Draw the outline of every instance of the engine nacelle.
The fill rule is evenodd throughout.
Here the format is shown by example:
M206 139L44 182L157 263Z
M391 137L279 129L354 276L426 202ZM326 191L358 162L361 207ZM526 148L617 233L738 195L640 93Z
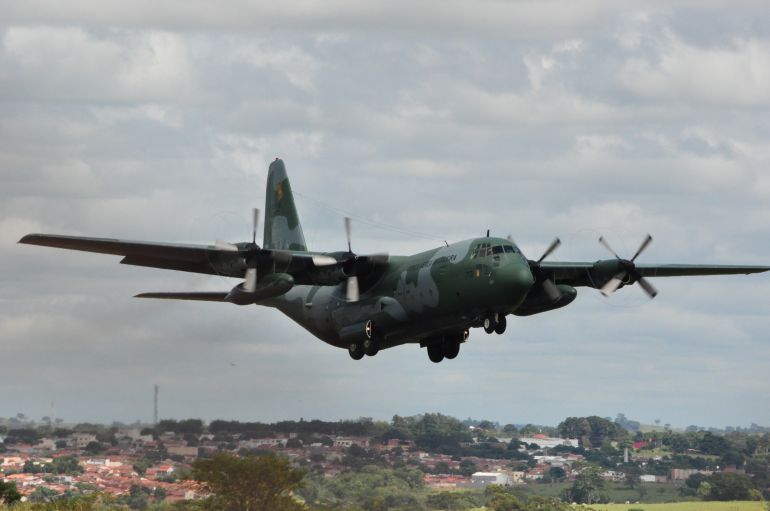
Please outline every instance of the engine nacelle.
M245 305L254 304L260 301L282 295L289 291L294 285L294 279L290 274L282 273L273 273L265 276L257 285L253 292L244 291L243 284L236 285L225 298L225 301L239 305Z
M545 292L541 290L535 293L530 293L522 303L513 313L515 316L527 316L560 308L569 304L574 301L577 295L577 291L573 286L563 285L556 285L561 295L558 299L552 300Z

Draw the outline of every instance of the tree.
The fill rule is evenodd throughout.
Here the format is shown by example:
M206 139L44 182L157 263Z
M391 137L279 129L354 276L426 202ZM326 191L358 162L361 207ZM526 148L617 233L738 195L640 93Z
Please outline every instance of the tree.
M40 485L36 487L34 491L29 495L29 500L33 502L50 502L54 500L59 495L56 491L45 486Z
M504 434L511 435L515 435L519 432L515 425L511 424L506 424L503 428L502 430Z
M640 474L641 476L641 471L639 467L635 465L631 465L633 466L628 466L623 469L624 475L624 481L627 487L632 489L636 487L641 481Z
M748 476L742 474L722 472L713 474L708 480L700 485L709 484L709 492L705 498L709 500L727 501L740 500L755 500L757 492L751 480Z
M60 474L67 474L72 475L82 473L84 472L84 468L80 463L77 457L73 456L59 456L61 457L54 458L52 463L53 469L53 473Z
M434 470L435 475L436 474L450 474L450 468L448 464L445 462L441 461L436 463Z
M105 450L101 443L96 441L90 441L83 450L87 453L93 455L99 454Z
M470 476L477 471L476 464L472 461L468 459L462 459L459 464L459 474L466 476Z
M606 488L606 483L600 476L600 471L599 467L593 466L588 466L582 470L577 476L571 487L565 490L565 498L570 501L581 504L589 504L599 503L607 501Z
M437 493L428 495L426 499L426 504L432 509L437 509L449 511L460 511L475 507L476 507L474 503L465 492L444 491Z
M553 481L560 481L566 477L566 471L562 467L554 466L549 469L548 474Z
M297 438L291 438L289 439L288 439L286 444L286 448L299 449L303 448L303 444L301 440Z
M304 471L292 468L287 460L272 455L259 457L249 456L240 458L227 453L217 453L212 458L196 460L193 464L191 477L201 483L215 495L210 498L210 509L241 511L259 511L269 509L275 511L299 510L303 507L290 496L291 492L299 488L305 475Z
M11 482L5 482L0 479L0 503L8 504L12 504L20 500L21 496L17 490L15 483Z
M491 484L485 488L485 495L487 498L486 507L493 511L523 511L526 509L515 496L507 492L502 486Z
M156 502L159 502L164 500L167 496L167 491L161 487L156 487L154 491L153 492L153 496Z

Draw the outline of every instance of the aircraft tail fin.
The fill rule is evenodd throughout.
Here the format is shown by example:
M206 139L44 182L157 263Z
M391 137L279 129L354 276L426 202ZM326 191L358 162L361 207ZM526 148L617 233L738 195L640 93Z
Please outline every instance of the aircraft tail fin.
M263 248L268 249L299 251L307 251L307 247L299 220L290 184L283 161L276 158L269 166L267 181Z

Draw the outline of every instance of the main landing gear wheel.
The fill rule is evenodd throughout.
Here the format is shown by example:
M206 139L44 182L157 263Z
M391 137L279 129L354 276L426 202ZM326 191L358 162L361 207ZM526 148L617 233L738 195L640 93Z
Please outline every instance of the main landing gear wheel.
M507 323L505 316L500 316L497 323L494 328L494 331L498 334L502 334L504 333L506 329Z
M483 327L486 333L489 334L493 333L495 329L495 326L491 317L485 317L483 321Z
M363 341L363 352L368 356L374 356L378 353L379 349L379 340L375 336L368 338Z
M452 359L456 358L459 353L460 347L460 343L456 341L448 341L443 344L443 354L446 359Z
M349 354L351 358L355 360L359 360L363 358L364 354L363 347L361 343L351 343L348 348Z
M429 358L432 362L437 363L441 362L445 356L443 346L441 343L436 343L427 346L427 350Z

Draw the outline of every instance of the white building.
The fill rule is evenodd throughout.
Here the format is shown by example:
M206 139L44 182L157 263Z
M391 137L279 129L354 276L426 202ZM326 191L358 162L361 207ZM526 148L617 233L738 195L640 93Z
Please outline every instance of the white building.
M505 485L509 485L513 483L512 479L508 474L501 472L476 472L471 475L470 485L473 487L483 487L490 484Z
M577 439L567 439L547 437L520 437L518 440L526 445L535 444L541 448L552 448L560 446L564 446L578 448L579 444Z

